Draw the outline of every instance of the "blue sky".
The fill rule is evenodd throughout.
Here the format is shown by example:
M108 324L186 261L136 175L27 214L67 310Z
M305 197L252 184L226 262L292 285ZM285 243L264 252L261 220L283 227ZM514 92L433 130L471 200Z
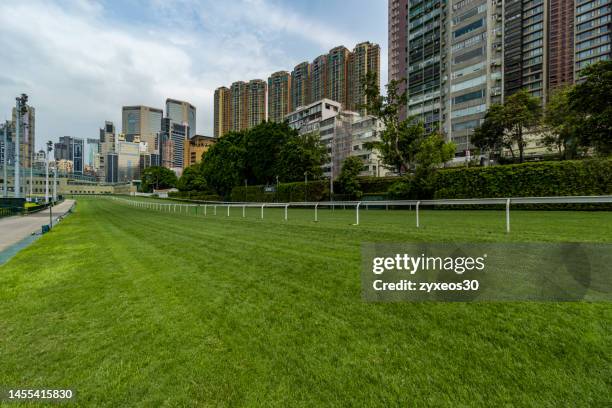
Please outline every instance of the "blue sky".
M381 45L381 83L387 83L387 0L326 1L232 0L122 0L2 0L0 6L0 119L8 118L16 96L22 92L29 93L31 104L37 108L37 146L41 147L48 140L56 140L61 136L96 137L105 120L113 120L120 130L121 106L142 104L163 108L166 97L190 101L198 108L197 132L212 135L213 110L212 105L214 88L239 80L264 78L276 70L288 70L301 61L310 60L337 45L353 46L360 41L372 41Z

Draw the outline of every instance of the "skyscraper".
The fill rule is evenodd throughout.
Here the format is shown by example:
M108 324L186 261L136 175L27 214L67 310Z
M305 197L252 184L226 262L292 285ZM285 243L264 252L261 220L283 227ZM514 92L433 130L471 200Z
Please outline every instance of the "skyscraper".
M214 137L218 138L228 133L231 127L231 91L226 87L220 87L215 90L214 99Z
M561 86L573 83L574 31L574 0L559 0L550 2L549 19L548 52L548 91L551 92L552 90Z
M290 112L301 106L306 106L310 100L310 75L311 67L309 63L305 61L295 66L291 74L291 103Z
M611 50L612 38L610 32L612 28L612 0L575 0L575 46L574 69L574 80L580 80L580 71L589 65L602 60L611 60Z
M196 135L196 108L188 102L167 98L166 101L166 117L170 118L173 122L189 127L189 137Z
M73 173L82 174L84 167L84 140L81 138L77 138L69 136L63 136L59 138L59 142L54 144L54 157L56 161L65 160L72 162Z
M327 69L327 55L321 55L312 61L310 73L310 87L309 85L310 94L309 103L313 103L327 97L328 93L328 87L327 78L328 74ZM295 110L298 107L294 107Z
M525 88L534 96L540 97L543 101L546 99L548 82L544 79L547 73L547 60L545 51L547 40L548 29L547 8L544 0L534 0L527 2L520 0L507 0L504 4L504 63L504 97L509 96L521 89Z
M456 3L449 12L450 31L445 36L451 39L447 47L442 49L443 60L447 61L447 70L442 72L442 78L450 78L441 88L442 116L444 123L442 130L457 145L457 156L464 156L470 148L470 138L475 128L481 124L488 108L495 103L501 103L502 93L502 11L501 4L494 4L485 0L463 1Z
M349 109L350 105L348 91L349 93L349 64L350 52L345 46L339 46L332 49L327 56L327 97L330 99L341 103L344 109Z
M284 121L285 116L291 111L291 90L292 84L290 74L286 71L280 71L272 74L268 79L268 121L280 123Z
M231 99L230 109L231 131L240 131L248 128L248 100L247 83L242 81L239 81L232 83L230 90Z
M442 42L444 25L442 20L444 15L446 2L439 0L426 1L418 0L410 0L408 13L407 30L408 39L407 44L408 53L407 70L407 91L409 95L408 108L408 115L414 115L423 121L427 130L432 130L440 125L442 117L441 113L442 107L442 69L441 58L443 57ZM466 0L456 4L453 8L457 7L461 4L469 4Z
M388 77L389 81L394 80L400 82L398 92L403 93L406 89L406 85L405 81L407 73L407 64L408 60L407 47L407 39L408 0L389 0L388 5L388 42L389 46L388 51ZM406 115L406 110L405 108L400 111L400 118L404 119Z
M149 153L155 153L159 150L158 139L161 129L161 122L163 115L163 110L146 106L139 105L137 106L124 106L122 109L122 131L127 141L132 142L136 139L147 143Z
M267 86L266 82L260 79L250 80L247 86L247 127L251 128L267 120Z
M350 55L349 64L349 81L348 85L349 97L347 109L351 110L364 112L363 106L367 103L364 84L363 81L368 73L373 73L376 78L376 82L380 87L380 49L379 45L368 42L364 42L356 45L353 51Z
M173 170L179 177L184 167L184 152L185 140L188 140L188 133L189 129L188 125L178 123L169 118L163 118L162 123L160 155L161 166Z

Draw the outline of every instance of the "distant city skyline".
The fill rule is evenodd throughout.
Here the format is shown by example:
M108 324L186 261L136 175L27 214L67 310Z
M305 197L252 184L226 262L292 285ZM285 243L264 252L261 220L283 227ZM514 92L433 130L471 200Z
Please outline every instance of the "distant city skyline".
M139 0L115 1L65 0L21 2L10 0L0 3L0 55L4 62L0 67L0 119L9 119L15 96L26 92L37 114L36 149L42 149L47 140L58 141L61 136L95 138L106 120L122 124L122 106L145 105L164 110L166 98L188 101L197 109L198 134L213 135L213 95L216 88L240 78L267 78L271 73L293 67L295 63L324 53L339 43L349 47L366 39L381 45L381 85L386 84L387 0L360 0L351 2L251 0L222 3L211 1L174 0L147 2Z

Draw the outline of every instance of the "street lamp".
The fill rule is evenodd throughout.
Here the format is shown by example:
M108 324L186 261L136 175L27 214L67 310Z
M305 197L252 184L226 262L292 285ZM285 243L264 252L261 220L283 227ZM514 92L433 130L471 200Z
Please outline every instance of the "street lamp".
M6 198L8 197L8 177L7 173L8 169L7 168L8 160L7 155L8 157L8 131L9 123L7 120L4 125L3 132L3 150L4 148L3 155L3 197Z
M48 141L46 145L47 146L46 157L46 170L45 189L45 202L49 204L49 156L53 145L51 141Z

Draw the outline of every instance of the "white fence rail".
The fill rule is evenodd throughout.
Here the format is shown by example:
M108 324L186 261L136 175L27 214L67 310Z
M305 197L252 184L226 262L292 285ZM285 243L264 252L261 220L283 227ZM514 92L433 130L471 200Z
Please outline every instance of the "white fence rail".
M612 195L604 196L576 196L554 197L524 197L502 198L464 199L418 200L359 201L296 202L278 203L232 202L208 202L195 204L169 203L128 199L114 196L103 196L135 207L180 214L188 214L190 210L195 207L196 216L200 211L203 216L208 216L212 210L212 215L217 215L218 208L223 210L229 218L231 208L238 208L242 210L242 218L246 217L246 208L256 208L260 210L260 218L264 220L265 208L284 208L284 220L288 221L288 211L289 207L298 208L314 208L314 221L318 221L318 209L323 208L355 208L355 226L360 224L360 209L374 207L407 207L415 210L417 228L421 227L419 210L422 206L454 205L505 205L505 216L506 232L510 233L510 213L511 205L532 204L593 204L612 203Z

